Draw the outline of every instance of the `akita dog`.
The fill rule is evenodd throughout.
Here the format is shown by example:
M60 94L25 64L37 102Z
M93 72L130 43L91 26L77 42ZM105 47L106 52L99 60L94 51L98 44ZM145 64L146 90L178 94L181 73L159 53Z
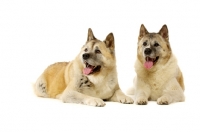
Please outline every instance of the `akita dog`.
M116 66L115 50L114 37L112 33L109 34L103 42L95 38L91 29L88 29L88 35L86 44L82 48L80 52L74 60L70 62L60 62L49 66L36 81L34 89L37 96L61 99L63 102L70 103L79 103L94 106L104 106L105 104L103 100L112 101L130 104L134 102L132 99L124 94L119 87L117 75Z
M171 47L169 42L168 29L166 25L163 26L158 33L149 33L146 29L142 23L138 39L137 58L135 64L135 70L137 75L134 80L134 90L129 90L129 93L134 91L135 98L135 102L140 105L145 105L150 100L157 101L157 103L161 105L165 104L169 104L175 102L179 102L184 101L185 97L184 96L184 87L183 76L181 71L178 65L175 57L172 53Z

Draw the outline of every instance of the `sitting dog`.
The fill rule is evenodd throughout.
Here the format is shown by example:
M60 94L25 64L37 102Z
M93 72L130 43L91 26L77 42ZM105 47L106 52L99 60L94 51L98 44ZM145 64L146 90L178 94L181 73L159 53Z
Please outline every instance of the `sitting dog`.
M184 101L185 97L184 96L184 85L182 72L177 64L177 61L175 57L172 53L171 47L169 42L168 29L166 25L163 26L158 33L149 33L146 29L142 23L138 39L137 52L137 57L135 65L136 76L134 80L134 90L129 90L129 94L131 91L135 96L135 102L140 105L145 105L150 100L157 101L158 104L161 105L169 104L175 102L179 102Z

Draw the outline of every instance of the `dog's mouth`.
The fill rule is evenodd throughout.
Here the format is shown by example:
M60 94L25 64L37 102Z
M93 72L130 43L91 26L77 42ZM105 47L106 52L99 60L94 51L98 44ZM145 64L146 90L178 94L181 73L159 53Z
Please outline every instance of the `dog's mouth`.
M151 58L147 56L145 59L144 67L147 69L153 68L151 67L156 64L159 58L159 56L158 56L155 58Z
M83 70L83 74L88 75L95 73L100 71L101 67L100 65L95 66L91 65L87 62L85 60L84 65L85 63L85 68Z

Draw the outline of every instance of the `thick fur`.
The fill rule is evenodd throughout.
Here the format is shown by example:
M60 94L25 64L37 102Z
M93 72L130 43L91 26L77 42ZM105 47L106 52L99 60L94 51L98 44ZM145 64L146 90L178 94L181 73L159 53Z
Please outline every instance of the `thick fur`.
M80 52L74 60L70 62L62 62L51 65L47 68L37 80L34 89L37 96L43 97L56 98L61 100L67 103L79 103L94 106L104 106L105 104L103 100L113 101L117 102L126 103L133 103L133 99L127 96L120 90L117 77L116 65L115 50L114 37L112 33L109 34L103 42L95 38L91 29L88 29L88 36L86 44L82 48ZM90 74L84 74L83 69L86 68L86 62L94 66L100 66L101 68L95 72Z
M145 25L141 25L140 31L138 39L137 60L136 59L135 66L136 76L134 80L134 89L130 90L129 89L129 93L134 93L135 97L135 102L138 104L143 105L147 104L148 100L158 101L156 102L161 105L164 104L169 104L175 102L179 102L184 101L185 97L184 96L184 85L182 72L177 64L177 61L175 57L172 53L172 52L169 41L168 30L166 25L164 25L158 33L149 33L144 26ZM154 58L159 57L159 58L155 64L149 69L145 68L144 64L146 60L145 59L146 55L145 54L145 49L148 48L152 49L151 55L150 53L149 56ZM146 42L146 44L143 43ZM157 43L156 45L154 44Z

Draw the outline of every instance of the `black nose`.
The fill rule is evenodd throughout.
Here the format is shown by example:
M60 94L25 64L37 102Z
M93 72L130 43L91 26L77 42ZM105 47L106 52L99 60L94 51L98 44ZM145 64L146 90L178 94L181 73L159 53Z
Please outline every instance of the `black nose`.
M82 56L84 60L88 59L90 56L90 54L88 53L83 54Z
M147 56L148 55L151 54L152 50L150 48L146 48L144 52Z

